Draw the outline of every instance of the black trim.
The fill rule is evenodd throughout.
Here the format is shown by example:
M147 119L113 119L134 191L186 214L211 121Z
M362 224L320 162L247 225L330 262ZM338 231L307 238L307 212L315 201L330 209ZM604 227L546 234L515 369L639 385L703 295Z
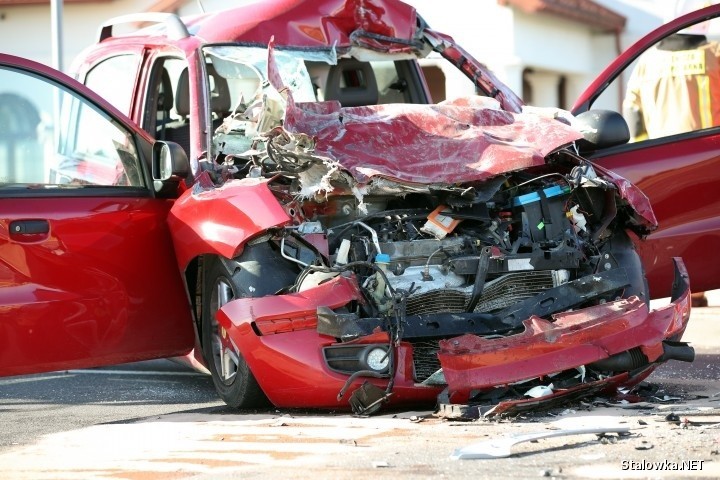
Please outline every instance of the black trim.
M41 188L13 187L3 187L0 184L0 199L7 198L52 198L85 197L89 198L93 197L146 198L154 198L153 193L144 187L121 187L99 186L65 187Z

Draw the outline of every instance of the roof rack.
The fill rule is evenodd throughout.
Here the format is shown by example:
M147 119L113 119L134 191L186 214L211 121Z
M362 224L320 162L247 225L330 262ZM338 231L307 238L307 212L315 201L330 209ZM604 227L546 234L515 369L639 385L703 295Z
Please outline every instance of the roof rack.
M98 32L98 43L113 36L112 33L113 26L125 23L157 23L165 25L168 37L175 40L179 40L190 36L186 26L178 15L172 13L156 12L144 12L119 16L109 19L102 24Z

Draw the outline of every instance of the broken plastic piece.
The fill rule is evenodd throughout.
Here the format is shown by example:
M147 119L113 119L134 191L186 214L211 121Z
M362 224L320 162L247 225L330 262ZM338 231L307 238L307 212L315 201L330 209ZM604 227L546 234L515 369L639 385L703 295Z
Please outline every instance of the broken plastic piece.
M427 216L428 220L420 230L426 233L431 234L439 240L446 238L447 234L451 233L460 222L461 220L444 215L440 212L446 211L448 207L444 205L440 205Z
M587 221L585 217L582 213L578 211L579 205L574 205L567 214L567 215L571 222L576 233L581 231L585 232L587 231L586 227Z
M547 438L572 435L585 434L628 433L629 427L597 427L595 428L580 428L522 434L487 441L474 444L455 450L450 457L455 460L462 459L486 459L503 458L512 456L511 447L520 443L532 441Z
M538 398L554 394L553 393L553 384L547 385L549 386L539 385L534 387L524 393L524 396L528 396L534 398Z
M365 381L362 386L354 391L349 400L349 403L353 412L357 415L370 415L378 410L382 405L382 404L391 394L386 393L386 391L374 385L367 381Z

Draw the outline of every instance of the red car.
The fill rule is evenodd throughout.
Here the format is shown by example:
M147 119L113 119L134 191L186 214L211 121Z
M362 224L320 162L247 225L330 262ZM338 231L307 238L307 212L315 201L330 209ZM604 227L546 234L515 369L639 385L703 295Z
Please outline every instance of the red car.
M384 404L463 403L498 404L497 413L638 382L666 359L692 360L693 349L680 341L690 312L688 269L698 289L718 288L720 199L710 185L718 180L717 128L640 143L629 143L628 126L618 112L590 109L597 96L645 49L662 36L720 12L715 6L661 28L624 54L581 97L572 116L550 109L529 109L484 66L445 35L432 30L412 7L395 0L276 1L185 19L169 14L131 15L103 24L99 40L74 64L75 77L105 98L48 67L0 55L0 195L0 374L11 375L184 355L199 367L206 365L223 400L233 406L311 407L372 412ZM433 104L419 60L430 55L450 61L474 83L477 96ZM126 21L151 24L135 34L115 35L113 27ZM552 383L553 395L525 401L525 390ZM650 312L648 299L671 295L671 305Z

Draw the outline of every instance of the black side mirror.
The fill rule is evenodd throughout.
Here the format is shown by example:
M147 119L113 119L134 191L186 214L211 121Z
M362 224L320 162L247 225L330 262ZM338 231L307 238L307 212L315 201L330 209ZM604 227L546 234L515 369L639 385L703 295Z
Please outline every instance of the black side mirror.
M152 172L154 187L157 193L161 196L173 195L177 190L178 183L188 177L190 170L189 162L185 151L181 146L173 142L157 141L153 146Z
M577 125L580 126L583 132L584 138L578 141L577 144L581 152L593 151L627 143L630 139L630 134L628 124L624 118L620 113L609 110L590 110L576 116Z

